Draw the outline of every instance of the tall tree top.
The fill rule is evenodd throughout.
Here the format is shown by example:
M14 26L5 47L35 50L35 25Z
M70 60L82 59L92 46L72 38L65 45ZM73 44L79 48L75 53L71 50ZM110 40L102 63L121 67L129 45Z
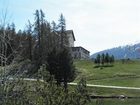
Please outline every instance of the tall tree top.
M58 26L60 31L65 31L66 30L66 26L65 19L63 15L64 14L61 14L59 19L59 23Z

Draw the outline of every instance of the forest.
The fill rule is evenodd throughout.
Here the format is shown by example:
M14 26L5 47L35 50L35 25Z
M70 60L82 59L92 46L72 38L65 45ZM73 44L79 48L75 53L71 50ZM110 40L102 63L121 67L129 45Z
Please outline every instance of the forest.
M14 23L10 24L0 24L0 83L0 104L5 105L63 105L82 105L86 104L89 99L86 88L86 83L83 78L76 87L72 87L72 89L69 89L68 82L72 82L76 76L76 69L73 63L73 60L71 56L71 49L67 46L69 46L68 38L66 34L66 23L63 14L61 14L58 20L58 25L55 21L49 22L45 19L45 13L41 10L36 10L34 16L34 22L33 24L29 20L25 30L16 31L16 27ZM28 81L23 78L37 79L34 81Z

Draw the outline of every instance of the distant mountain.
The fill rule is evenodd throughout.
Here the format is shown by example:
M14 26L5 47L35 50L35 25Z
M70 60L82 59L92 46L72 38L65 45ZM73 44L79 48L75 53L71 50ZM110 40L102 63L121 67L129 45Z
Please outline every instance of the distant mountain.
M109 49L98 52L91 55L91 58L96 58L97 54L108 53L111 55L114 55L115 59L122 59L126 58L135 59L139 59L140 57L140 43L137 43L137 44L122 46L121 46Z

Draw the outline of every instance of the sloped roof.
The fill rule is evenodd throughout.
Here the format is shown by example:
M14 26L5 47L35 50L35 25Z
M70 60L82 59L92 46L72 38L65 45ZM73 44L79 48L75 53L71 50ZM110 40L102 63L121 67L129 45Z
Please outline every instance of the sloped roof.
M71 32L74 40L75 41L76 41L73 30L66 30L67 35L68 34L71 34Z
M72 47L72 50L74 48L79 49L80 48L88 52L89 53L91 52L89 51L83 47L81 46L75 46L77 47Z

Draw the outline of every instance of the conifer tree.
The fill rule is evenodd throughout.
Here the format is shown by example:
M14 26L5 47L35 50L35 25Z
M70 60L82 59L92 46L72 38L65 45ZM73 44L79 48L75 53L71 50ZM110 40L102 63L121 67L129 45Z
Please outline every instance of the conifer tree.
M58 27L58 30L60 34L60 40L61 46L60 44L61 48L64 47L68 47L68 43L69 45L68 40L68 36L66 34L66 26L65 19L63 15L62 13L60 16Z
M107 52L105 55L105 63L107 63L108 65L109 61L109 54Z
M101 62L103 66L105 62L105 55L104 52L101 56Z
M98 64L99 66L101 62L101 58L100 54L98 54L96 59Z
M56 51L56 49L55 49L51 52L48 54L47 63L47 67L51 75L54 75L58 85L60 85L62 81L64 84L64 88L67 89L67 83L74 80L75 76L75 68L73 64L73 60L71 56L70 51L66 48L62 49L60 50L62 51Z

